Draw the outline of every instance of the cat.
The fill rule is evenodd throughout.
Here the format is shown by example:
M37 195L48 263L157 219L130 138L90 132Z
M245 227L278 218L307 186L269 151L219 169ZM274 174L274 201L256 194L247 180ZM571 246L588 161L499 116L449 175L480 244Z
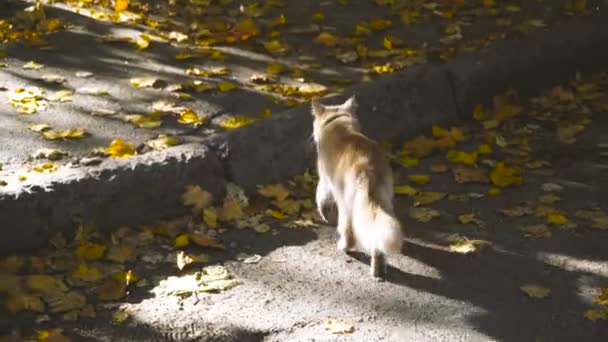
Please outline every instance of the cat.
M385 255L400 253L403 237L402 228L394 213L393 202L394 191L392 169L384 152L378 144L364 135L361 131L359 120L355 114L358 106L354 95L341 105L324 106L315 99L311 101L313 120L313 139L316 146L319 181L317 185L315 200L321 218L328 223L327 211L334 203L337 207L337 230L339 234L337 245L338 250L346 252L356 249L365 252L371 256L370 274L377 278L385 278L387 268Z

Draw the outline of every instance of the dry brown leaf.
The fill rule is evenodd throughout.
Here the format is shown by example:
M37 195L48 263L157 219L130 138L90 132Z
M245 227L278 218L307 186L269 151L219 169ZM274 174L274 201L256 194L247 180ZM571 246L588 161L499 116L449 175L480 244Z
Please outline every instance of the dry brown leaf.
M272 184L270 185L258 186L258 193L265 197L273 198L279 201L283 201L289 197L289 189L285 185L281 184Z
M423 207L414 207L410 209L409 213L412 218L420 222L427 223L425 222L430 222L433 218L438 217L440 216L440 212L434 209Z
M196 185L188 185L186 189L182 196L182 200L185 205L192 207L192 212L197 213L201 211L201 210L210 206L213 200L213 195L207 191L203 190L200 186Z
M447 193L437 192L417 192L417 193L412 196L412 197L414 201L414 206L424 205L436 202L446 197Z
M127 284L126 281L120 281L112 277L108 277L101 285L96 288L97 298L102 301L113 301L118 300L122 298L127 295L126 288Z
M190 233L189 236L191 242L201 247L207 247L219 249L225 249L225 247L223 243L205 234L201 233Z

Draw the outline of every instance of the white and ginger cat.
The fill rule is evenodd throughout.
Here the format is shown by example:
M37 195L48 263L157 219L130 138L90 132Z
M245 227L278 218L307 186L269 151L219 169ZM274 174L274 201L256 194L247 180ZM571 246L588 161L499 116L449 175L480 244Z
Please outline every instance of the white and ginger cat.
M386 255L400 253L403 235L401 226L395 216L393 208L393 179L392 170L384 152L379 145L362 134L355 112L357 107L354 95L344 103L336 106L324 106L316 100L312 100L313 128L313 136L317 150L317 162L319 181L316 191L316 203L322 218L327 221L326 209L334 203L338 210L337 229L340 236L337 245L338 249L345 252L355 249L367 253L371 256L371 274L375 277L384 277L386 270Z

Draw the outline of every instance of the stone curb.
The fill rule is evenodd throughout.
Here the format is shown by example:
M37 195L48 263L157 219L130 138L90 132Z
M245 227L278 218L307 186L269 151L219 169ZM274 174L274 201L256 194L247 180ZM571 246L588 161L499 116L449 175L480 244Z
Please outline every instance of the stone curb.
M532 95L539 89L556 85L574 76L576 72L588 72L608 66L608 11L604 10L590 18L579 18L557 24L548 30L529 34L521 39L498 42L486 49L475 53L461 55L444 65L422 65L388 76L376 81L355 86L340 95L324 100L325 103L336 103L353 94L357 94L359 107L358 113L364 132L376 140L389 140L399 137L408 137L430 129L433 124L447 125L472 119L474 105L491 103L493 96L514 88L524 98ZM212 139L209 145L219 156L226 169L227 178L240 185L246 190L254 190L257 184L277 182L301 172L315 164L310 160L313 153L310 137L312 130L312 119L309 106L302 106L277 116Z
M197 184L221 198L227 181L236 183L248 191L255 190L256 185L282 181L313 166L314 149L310 137L312 129L309 106L302 106L233 131L213 136L202 143L178 146L162 152L153 152L127 159L108 159L98 166L61 169L56 173L28 181L28 187L0 187L0 220L5 231L0 241L0 254L42 246L53 232L73 230L78 221L92 222L103 231L122 225L136 225L175 215L186 214L188 209L181 204L181 197L186 185ZM373 82L356 85L342 94L325 99L324 103L336 103L355 93L358 97L359 115L364 131L375 140L386 140L411 136L429 129L433 124L446 125L469 120L474 106L479 103L490 103L492 96L513 88L524 97L532 95L537 89L559 84L579 71L588 72L605 67L608 63L608 13L604 10L590 18L579 18L555 25L549 30L531 33L520 39L499 42L480 52L462 55L443 65L426 64L390 75Z

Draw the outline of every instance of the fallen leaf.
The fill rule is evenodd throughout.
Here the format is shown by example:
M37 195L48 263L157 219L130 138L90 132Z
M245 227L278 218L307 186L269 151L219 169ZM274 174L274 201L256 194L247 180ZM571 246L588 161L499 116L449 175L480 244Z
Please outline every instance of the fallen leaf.
M41 69L45 67L45 65L41 64L38 63L33 61L30 61L28 62L22 66L23 69L30 70L37 70Z
M206 263L210 260L209 259L208 255L204 254L195 255L191 255L187 254L182 251L178 252L176 258L176 264L179 270L183 270L186 266L195 263Z
M10 294L6 299L5 304L6 309L11 313L17 313L26 310L40 313L44 312L45 308L45 304L38 295L18 291Z
M102 284L96 288L96 294L98 299L102 301L115 301L120 299L126 296L126 285L127 285L125 281L120 281L114 278L108 277Z
M608 288L603 288L595 299L594 302L600 305L608 306Z
M82 258L83 260L92 261L98 260L102 258L107 248L105 245L84 241L76 248L75 253L78 257Z
M328 319L330 320L325 321L325 329L333 334L341 335L342 334L349 334L353 332L354 332L354 327L351 325L341 322L334 320Z
M533 284L526 284L528 285L521 286L520 289L524 292L530 297L535 298L544 298L548 296L550 294L551 290L548 288L539 285Z
M151 76L147 76L145 77L136 77L129 79L129 83L136 88L155 88L161 84L162 82L158 78L158 77Z
M227 82L220 82L222 83L218 83L217 88L220 92L227 92L236 89L236 87L234 84Z
M117 325L122 324L130 317L129 313L126 310L122 309L117 309L112 315L112 322Z
M115 0L115 5L114 7L115 13L119 13L124 11L127 10L127 9L129 5L129 0Z
M394 192L395 194L404 195L410 195L408 196L414 195L419 192L416 189L408 185L403 185L399 186L395 186L394 188Z
M417 184L421 184L421 185L429 183L431 179L430 176L426 175L418 174L414 174L416 175L411 175L407 178L412 182Z
M177 248L182 248L187 246L188 244L189 246L189 235L187 234L181 234L175 238L174 247Z
M265 224L259 224L253 227L253 228L255 231L259 233L263 233L267 232L271 230L271 228L269 225Z
M49 275L28 275L25 280L25 284L28 289L39 294L43 296L55 296L63 293L68 291L69 289L60 277L53 276Z
M603 310L595 309L589 309L584 312L584 317L589 320L594 322L600 320L608 320L608 310L604 309Z
M323 45L327 47L332 47L336 45L339 41L338 37L330 33L326 32L321 32L315 39L316 42Z
M209 192L203 189L198 185L187 185L185 191L182 195L182 200L184 205L192 207L193 213L200 213L202 209L208 208L212 204L213 200L213 195Z
M135 254L133 250L129 245L123 244L116 245L112 245L109 249L106 255L106 259L117 263L123 264L128 261L130 261L134 258Z
M125 120L138 126L138 127L151 129L152 128L156 128L162 126L162 121L159 116L153 115L130 114L125 116Z
M85 263L80 263L74 271L73 270L72 276L73 278L87 282L97 282L103 278L102 273L98 268L89 266Z
M82 129L68 129L66 130L48 130L42 131L42 135L46 140L73 139L81 139L87 136L87 132Z
M506 166L503 161L496 163L495 169L490 172L490 178L493 184L500 187L505 187L514 184L519 184L523 183L523 178L519 175L520 173L519 169L514 167Z
M32 157L36 159L40 159L59 160L68 155L66 152L58 149L52 149L45 148L35 151L32 155Z
M434 163L436 164L432 164L429 168L430 171L434 173L443 173L448 171L448 165L440 163Z
M488 241L471 239L463 238L457 238L454 242L449 245L449 250L456 253L464 254L477 253L490 244Z
M204 123L204 119L198 116L195 112L190 109L181 112L178 119L178 122L184 124L189 124L195 126L195 127L203 124Z
M534 213L533 209L528 207L516 205L508 208L501 209L498 211L504 215L511 217L520 217L533 214Z
M124 158L131 157L137 154L135 150L132 145L126 142L122 138L117 138L110 143L109 147L106 148L105 151L107 154L115 158Z
M455 181L460 184L471 183L480 183L484 184L490 181L486 170L482 168L476 168L461 166L457 166L452 169Z
M145 144L155 150L163 150L170 147L178 145L180 142L178 138L170 135L160 134L155 138L148 140Z
M190 233L189 236L190 241L195 244L201 247L208 247L222 250L226 249L223 243L205 234L201 233Z
M412 196L414 201L414 206L424 205L436 202L446 197L447 193L437 192L418 192Z
M434 209L423 207L412 207L414 208L410 208L409 215L414 219L420 222L427 223L425 222L430 222L433 218L438 217L440 216L440 212Z
M289 189L285 185L281 184L272 184L268 185L258 186L257 192L264 197L273 198L279 201L283 201L289 197Z
M521 227L519 227L519 230L523 232L525 237L538 238L548 238L552 236L551 232L545 224L538 224L534 225L530 225Z
M243 115L239 115L225 120L220 123L220 126L225 129L233 129L241 127L249 124L255 121Z
M464 224L468 224L472 223L480 225L482 223L479 219L474 216L476 215L471 213L469 214L462 214L458 216L458 219L460 223Z
M216 208L204 208L203 211L202 216L203 220L208 227L208 228L212 229L216 229L218 226L218 213Z
M471 166L476 164L478 156L478 152L469 152L461 151L451 150L447 152L446 158L453 163L458 163Z
M562 214L558 212L552 212L547 214L546 219L548 223L556 225L564 225L568 223L569 221L567 217Z
M233 221L242 218L244 215L240 202L236 199L226 199L220 212L220 220L225 221Z

